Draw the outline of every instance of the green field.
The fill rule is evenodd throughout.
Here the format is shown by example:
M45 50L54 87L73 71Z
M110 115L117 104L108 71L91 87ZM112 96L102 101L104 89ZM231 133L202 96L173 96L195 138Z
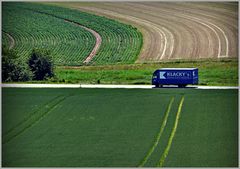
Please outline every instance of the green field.
M45 5L38 3L8 2L3 2L2 10L3 26L3 45L9 46L9 40L6 33L10 34L14 38L15 42L14 50L16 50L21 59L27 59L34 48L38 48L51 51L50 52L55 59L55 63L58 65L83 65L83 62L93 49L96 40L94 36L89 32L75 24L65 21L66 19L94 30L99 33L102 39L102 43L96 55L90 63L91 65L123 63L132 63L136 60L142 45L142 34L135 28L130 25L127 25L111 19L79 11L51 5Z
M24 89L2 88L2 95L2 166L7 167L38 167L42 166L47 167L135 167L139 166L152 167L158 166L169 167L177 166L192 167L238 167L238 90L207 90L185 89L91 89Z

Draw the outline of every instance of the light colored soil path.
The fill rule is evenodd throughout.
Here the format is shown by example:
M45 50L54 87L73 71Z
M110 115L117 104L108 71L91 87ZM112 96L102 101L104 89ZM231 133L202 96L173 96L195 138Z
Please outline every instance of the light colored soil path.
M92 51L91 52L84 61L83 63L89 63L96 54L101 45L102 39L100 35L95 31L80 24L76 22L74 22L70 20L65 19L64 21L67 22L72 23L92 33L94 36L96 40L95 46L94 47Z
M96 42L94 47L90 54L89 55L85 60L83 63L89 63L96 54L101 45L102 39L100 35L95 31L91 29L85 27L85 29L92 33L95 37L96 38Z
M12 49L15 45L15 41L13 37L8 33L4 31L3 31L8 37L10 41L9 40L10 45L9 43L9 49Z
M109 17L136 26L143 34L143 38L144 44L138 59L136 62L155 62L164 60L187 59L211 58L234 57L238 57L238 8L237 3L227 3L219 2L215 3L201 2L194 3L184 2L133 2L108 2L102 3L93 2L91 3L58 3L61 5L68 7Z

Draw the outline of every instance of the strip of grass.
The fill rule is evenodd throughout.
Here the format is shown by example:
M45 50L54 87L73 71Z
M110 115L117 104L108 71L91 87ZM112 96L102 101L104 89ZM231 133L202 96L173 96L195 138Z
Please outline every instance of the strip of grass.
M3 129L7 126L12 127L24 120L23 118L16 118L11 114L22 112L23 117L32 112L28 105L42 105L46 102L41 98L49 98L51 100L58 95L66 98L52 107L50 112L31 126L6 143L2 145L3 167L42 167L133 167L139 165L151 148L156 139L164 119L165 113L168 109L169 101L172 97L176 98L170 111L167 123L160 139L159 143L155 148L145 166L156 167L168 143L175 121L180 100L184 96L184 101L176 132L164 164L165 167L178 166L200 166L229 167L238 165L238 112L237 108L238 98L238 90L207 90L185 89L155 89L151 90L133 89L25 89L3 88L3 115L6 120L10 118L9 123L3 123ZM3 132L3 141L6 136ZM9 108L16 104L15 108ZM20 103L21 109L18 108Z
M55 83L87 83L94 84L98 83L105 84L151 84L152 73L158 68L169 67L195 67L199 69L199 85L208 85L231 86L238 86L238 60L233 60L224 60L216 61L218 60L189 61L183 61L159 63L136 64L126 65L102 66L96 66L70 67L58 67L56 70L56 78L48 82Z

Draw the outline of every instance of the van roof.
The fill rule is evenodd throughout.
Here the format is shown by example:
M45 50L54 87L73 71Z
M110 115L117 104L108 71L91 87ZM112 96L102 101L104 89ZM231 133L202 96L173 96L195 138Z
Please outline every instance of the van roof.
M194 70L199 68L159 68L161 69L157 69L160 70Z

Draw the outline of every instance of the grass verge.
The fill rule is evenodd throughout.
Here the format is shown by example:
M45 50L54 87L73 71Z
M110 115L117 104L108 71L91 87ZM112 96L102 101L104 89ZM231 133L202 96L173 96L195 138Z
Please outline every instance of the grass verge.
M199 69L199 85L205 85L234 86L238 86L238 60L230 59L225 60L213 60L191 61L181 61L158 63L135 64L123 65L94 66L70 67L56 67L56 78L43 83L70 83L93 84L147 84L151 84L152 73L158 68L169 67L195 67Z

